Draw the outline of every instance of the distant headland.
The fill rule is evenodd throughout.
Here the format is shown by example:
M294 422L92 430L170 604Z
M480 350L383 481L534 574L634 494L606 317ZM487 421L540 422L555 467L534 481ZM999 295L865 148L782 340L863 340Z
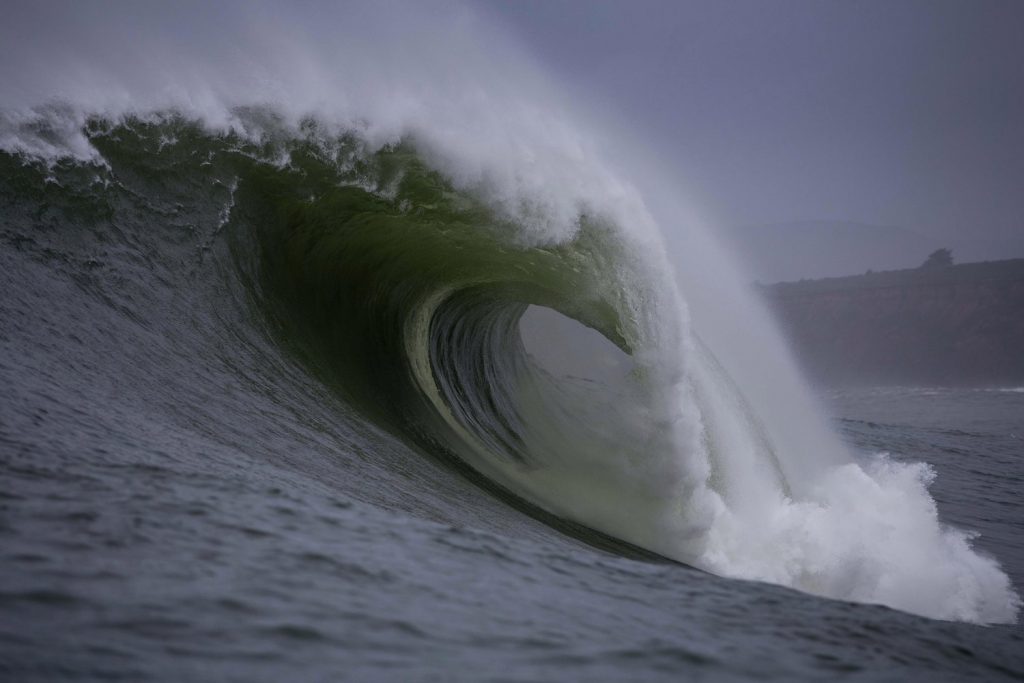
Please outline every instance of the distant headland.
M812 378L829 385L870 384L965 385L989 386L1024 385L1024 258L953 265L948 250L938 250L920 268L866 273L862 275L788 282L759 286L791 340L797 355Z

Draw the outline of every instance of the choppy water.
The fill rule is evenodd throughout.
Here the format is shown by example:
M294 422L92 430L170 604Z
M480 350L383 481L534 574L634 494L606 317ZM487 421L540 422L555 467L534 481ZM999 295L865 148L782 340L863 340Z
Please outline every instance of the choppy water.
M983 627L926 620L883 608L830 601L767 585L723 579L669 563L626 559L580 544L518 513L380 433L339 431L330 413L340 408L327 394L316 395L322 411L297 418L286 397L317 391L283 361L248 376L179 377L173 368L156 369L122 339L101 353L73 341L108 337L101 318L85 319L53 341L54 321L37 314L17 332L5 327L2 468L0 665L7 680L656 680L832 679L841 675L868 680L992 680L1024 676L1024 636L1018 626ZM885 391L838 395L843 430L854 443L932 462L939 473L933 490L947 518L983 532L980 546L998 555L1019 587L1023 577L1019 394ZM198 400L175 401L179 381L199 382ZM260 356L251 352L233 360L243 368ZM4 273L26 275L14 266L8 257ZM186 318L181 329L198 327Z

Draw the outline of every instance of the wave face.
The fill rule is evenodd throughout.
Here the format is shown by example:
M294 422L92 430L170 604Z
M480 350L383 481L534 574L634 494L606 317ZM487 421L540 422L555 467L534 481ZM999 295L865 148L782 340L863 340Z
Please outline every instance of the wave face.
M712 351L692 335L676 299L656 290L674 286L609 219L581 214L573 236L545 243L527 238L519 224L429 166L411 138L374 148L355 130L332 136L312 118L291 129L269 109L238 111L239 133L211 133L195 121L170 113L120 121L90 119L83 128L96 157L88 164L64 160L49 167L21 156L6 156L7 172L41 188L63 210L116 224L121 239L132 240L132 231L160 230L183 202L219 216L216 237L230 244L239 273L277 340L360 415L471 475L515 505L720 574L771 581L834 597L887 604L936 617L989 621L1014 619L1015 600L999 567L970 550L968 535L941 527L927 489L929 469L877 460L830 467L812 486L785 456ZM529 305L549 308L598 332L630 356L633 367L616 381L576 381L542 366L523 344L518 323ZM141 216L123 222L124 177L151 177Z
M172 284L203 276L204 261L180 256L227 247L235 277L272 337L347 406L339 420L367 422L464 473L490 492L570 533L605 537L725 576L767 581L834 598L881 604L935 618L987 622L1014 622L1020 602L997 563L971 549L971 535L942 525L928 487L933 475L929 467L851 455L824 427L767 323L744 314L755 307L737 285L726 259L704 244L697 227L678 276L658 234L665 217L600 152L600 136L590 136L532 71L518 67L457 65L432 49L425 65L381 88L389 72L315 86L319 98L248 92L232 78L230 89L211 84L211 102L198 106L147 82L126 104L99 85L86 97L71 91L60 104L9 109L0 122L1 157L23 217L4 236L15 243L74 244L76 231L101 234L107 251L157 239L148 267ZM529 306L548 308L600 334L630 357L630 371L608 382L570 379L540 364L523 343L519 323ZM34 234L36 217L55 213L56 235ZM205 216L217 225L208 233L180 223L182 216ZM423 76L447 83L424 95ZM335 99L323 104L325 86Z

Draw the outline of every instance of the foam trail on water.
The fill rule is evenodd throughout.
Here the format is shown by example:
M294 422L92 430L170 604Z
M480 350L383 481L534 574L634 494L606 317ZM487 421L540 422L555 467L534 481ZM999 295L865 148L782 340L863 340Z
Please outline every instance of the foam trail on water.
M88 117L152 116L170 110L201 120L212 131L233 130L258 139L297 131L310 116L327 134L356 130L369 150L410 139L430 164L518 227L507 239L515 245L562 245L579 233L582 217L613 227L619 259L608 272L607 296L619 313L642 383L623 422L642 443L527 470L483 459L470 464L543 508L621 538L723 575L770 581L835 598L881 603L927 616L985 622L1014 621L1020 602L996 562L972 551L968 534L943 527L927 488L933 474L925 465L896 463L883 457L859 463L826 427L771 321L743 285L743 279L672 187L673 173L657 168L637 150L613 150L617 143L564 100L555 84L510 40L464 7L320 8L299 20L279 6L250 3L141 8L134 3L43 3L22 7L18 18L0 29L0 63L8 65L1 87L0 148L53 161L64 157L103 163L83 131ZM239 116L239 108L268 104L277 115L263 121ZM670 237L671 258L658 235L661 230Z

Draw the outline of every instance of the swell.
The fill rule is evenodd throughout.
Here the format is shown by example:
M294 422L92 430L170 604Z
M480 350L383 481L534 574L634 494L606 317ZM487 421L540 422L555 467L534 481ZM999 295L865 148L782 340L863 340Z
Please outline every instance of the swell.
M269 328L276 343L342 401L338 420L354 418L380 427L463 474L489 492L559 529L617 552L658 554L724 575L770 581L837 598L883 603L930 616L978 621L1014 620L1018 600L995 562L973 553L970 535L943 527L927 488L934 473L925 466L896 463L882 457L860 463L779 443L777 421L767 420L747 398L751 392L688 327L674 288L641 245L627 238L628 226L579 205L572 230L545 237L519 219L537 216L537 206L503 206L486 187L467 188L438 170L415 135L376 145L357 129L336 129L313 117L287 124L269 108L245 108L234 112L239 128L213 129L171 112L122 119L86 118L76 132L88 141L89 155L40 161L22 153L4 155L8 186L27 229L4 230L10 245L30 244L45 258L68 259L87 272L93 258L74 249L90 232L106 253L132 252L137 275L162 282L169 299L224 296L215 288L189 289L223 264L208 255L229 249L232 273L255 316L249 325ZM530 304L550 308L596 331L634 358L634 369L619 386L593 386L553 375L534 363L518 336L519 319ZM145 328L136 300L138 283L128 277L101 292L105 304ZM42 120L17 132L37 141L67 132ZM219 352L230 359L243 335L218 338ZM210 232L196 226L192 214L216 225ZM387 477L408 476L397 467Z

